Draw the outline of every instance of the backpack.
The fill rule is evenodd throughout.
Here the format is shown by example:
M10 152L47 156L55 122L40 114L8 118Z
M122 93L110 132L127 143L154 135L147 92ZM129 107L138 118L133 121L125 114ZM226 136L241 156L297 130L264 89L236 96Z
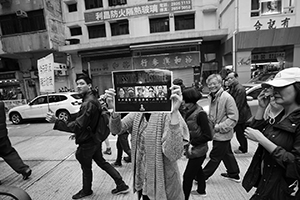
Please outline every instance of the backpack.
M110 114L108 110L105 107L101 106L103 107L99 108L99 114L97 124L95 128L93 136L94 140L101 143L106 140L110 133L109 122Z

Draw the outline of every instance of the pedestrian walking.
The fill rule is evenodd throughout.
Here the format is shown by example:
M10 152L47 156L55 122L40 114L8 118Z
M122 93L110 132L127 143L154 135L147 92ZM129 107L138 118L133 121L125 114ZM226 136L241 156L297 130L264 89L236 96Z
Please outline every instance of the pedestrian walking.
M250 200L260 200L264 199L277 200L296 200L300 199L300 194L299 190L300 184L300 112L300 68L292 67L283 70L277 73L274 79L262 84L262 88L267 88L261 92L258 97L259 105L254 119L250 125L252 127L247 127L245 131L245 136L250 139L258 143L258 147L255 153L244 177L242 184L248 193L255 186L256 190ZM284 108L279 114L276 112L274 120L264 119L265 110L270 102L270 96L273 96L275 103L280 105ZM268 97L269 91L271 91L271 95Z
M180 114L178 110L182 100L182 96L180 86L174 85L170 89L171 91L172 109L171 113L155 112L157 113L144 113L140 112L136 113L130 113L122 119L119 113L112 112L110 122L110 126L112 134L121 134L127 130L130 130L132 142L133 187L135 191L138 195L138 199L165 200L183 200L184 198L179 170L177 164L177 160L182 157L184 147L187 143L189 139L189 135L187 126ZM114 89L110 89L106 91L108 97L107 101L110 109L111 107L114 111L114 96L116 95Z
M127 131L119 135L117 135L117 140L116 144L117 150L117 156L116 160L112 165L116 167L121 167L122 165L122 158L123 150L127 155L127 157L124 157L124 161L128 163L132 162L131 161L131 151L130 146L128 140L129 132ZM128 113L122 113L121 116L121 118L125 117Z
M185 200L189 199L190 194L198 195L202 196L206 196L206 184L204 175L202 165L206 157L206 154L208 150L208 146L207 142L212 140L212 134L210 129L207 115L203 108L196 103L202 96L195 87L191 88L186 88L183 92L183 102L186 109L185 112L184 118L188 126L189 131L190 135L190 143L186 150L185 156L189 159L185 170L183 176L183 189L185 197ZM197 190L191 192L194 177L196 177L197 184Z
M231 139L233 138L234 128L238 120L238 111L234 100L232 96L222 88L222 77L218 74L211 74L207 79L207 84L210 91L208 98L210 103L209 110L209 116L211 120L215 123L214 128L215 133L213 139L213 146L209 156L210 159L204 168L203 171L206 179L209 179L214 173L218 167L221 161L223 161L227 171L226 173L221 173L221 176L230 180L237 182L241 181L239 174L240 172L239 167L231 148Z
M243 154L248 152L248 142L246 138L245 139L244 131L246 127L246 123L252 116L250 108L247 102L246 93L245 88L239 83L238 78L238 74L235 72L230 72L227 76L226 78L228 82L229 91L228 91L234 99L239 113L239 118L234 130L236 134L237 142L238 140L240 147L239 145L238 149L234 150L234 153L239 154Z
M6 118L5 107L4 102L0 101L0 157L3 158L6 163L16 172L20 174L22 174L24 180L28 179L32 172L32 171L29 166L24 163L22 159L19 155L17 151L13 148L10 140L8 136L8 132L6 122Z
M101 106L98 100L94 95L92 91L92 80L86 75L79 75L76 80L77 88L78 92L83 96L82 104L75 120L73 121L67 122L57 119L53 112L48 112L46 119L49 122L55 122L54 129L64 131L75 133L75 143L78 144L78 147L75 155L81 166L82 172L82 188L79 192L72 196L73 199L79 199L89 195L93 194L92 187L92 180L93 176L92 169L92 160L94 160L99 167L105 171L112 177L118 187L112 190L112 194L118 194L125 193L129 192L129 187L125 183L119 172L104 159L101 150L101 144L95 140L93 134L95 129L97 125L99 114L99 110Z

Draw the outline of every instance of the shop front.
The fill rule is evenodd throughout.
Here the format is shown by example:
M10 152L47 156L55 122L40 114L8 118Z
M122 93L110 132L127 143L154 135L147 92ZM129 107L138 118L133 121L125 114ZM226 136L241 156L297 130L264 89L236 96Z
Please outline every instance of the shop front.
M26 100L24 96L24 94L21 88L21 85L18 78L18 73L16 72L5 72L0 74L0 100L4 102L6 110L7 111L11 108L16 106L26 104Z
M239 74L241 78L242 83L246 82L250 79L262 74L266 74L278 71L284 68L295 66L299 66L300 57L299 52L299 48L300 40L299 35L300 27L293 27L289 28L274 29L254 31L239 32L237 36L236 69Z
M173 53L150 55L138 56L118 58L105 59L97 60L92 60L83 62L83 70L90 72L93 82L93 86L98 86L100 95L108 88L112 87L112 79L111 72L114 71L124 70L145 69L152 68L167 69L173 71L173 79L178 78L182 79L185 85L190 86L194 83L194 67L199 66L200 60L199 56L199 52L187 52L183 53Z

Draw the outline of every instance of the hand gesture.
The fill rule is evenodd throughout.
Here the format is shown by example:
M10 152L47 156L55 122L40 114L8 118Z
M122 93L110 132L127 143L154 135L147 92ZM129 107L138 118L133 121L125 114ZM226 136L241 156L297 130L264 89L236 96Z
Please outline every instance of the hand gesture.
M263 134L263 133L256 129L250 128L252 127L247 127L245 130L244 134L246 138L250 139L251 140L256 142L260 142L261 140L261 138L266 137Z
M258 96L258 98L259 106L263 108L266 108L267 106L270 102L270 96L266 96L266 92L267 88L263 90L262 90Z
M106 96L106 101L108 108L108 109L112 109L115 110L115 96L116 94L114 89L112 88L107 89L109 90L105 90L105 94L107 97Z
M46 117L46 121L51 122L49 123L54 123L57 119L57 118L53 112L52 111L48 111Z
M181 87L177 85L173 85L172 87L171 85L170 91L171 89L171 94L170 98L172 101L172 103L173 107L172 112L178 111L180 106L181 106L182 101L183 97L182 99L182 94Z

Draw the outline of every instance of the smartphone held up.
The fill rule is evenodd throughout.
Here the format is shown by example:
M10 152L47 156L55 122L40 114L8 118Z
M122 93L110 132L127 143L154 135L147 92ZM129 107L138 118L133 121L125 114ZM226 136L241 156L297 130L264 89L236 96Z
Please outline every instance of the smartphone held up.
M269 98L273 96L274 91L273 87L269 87L267 88L266 88L262 91L264 91L264 98Z

